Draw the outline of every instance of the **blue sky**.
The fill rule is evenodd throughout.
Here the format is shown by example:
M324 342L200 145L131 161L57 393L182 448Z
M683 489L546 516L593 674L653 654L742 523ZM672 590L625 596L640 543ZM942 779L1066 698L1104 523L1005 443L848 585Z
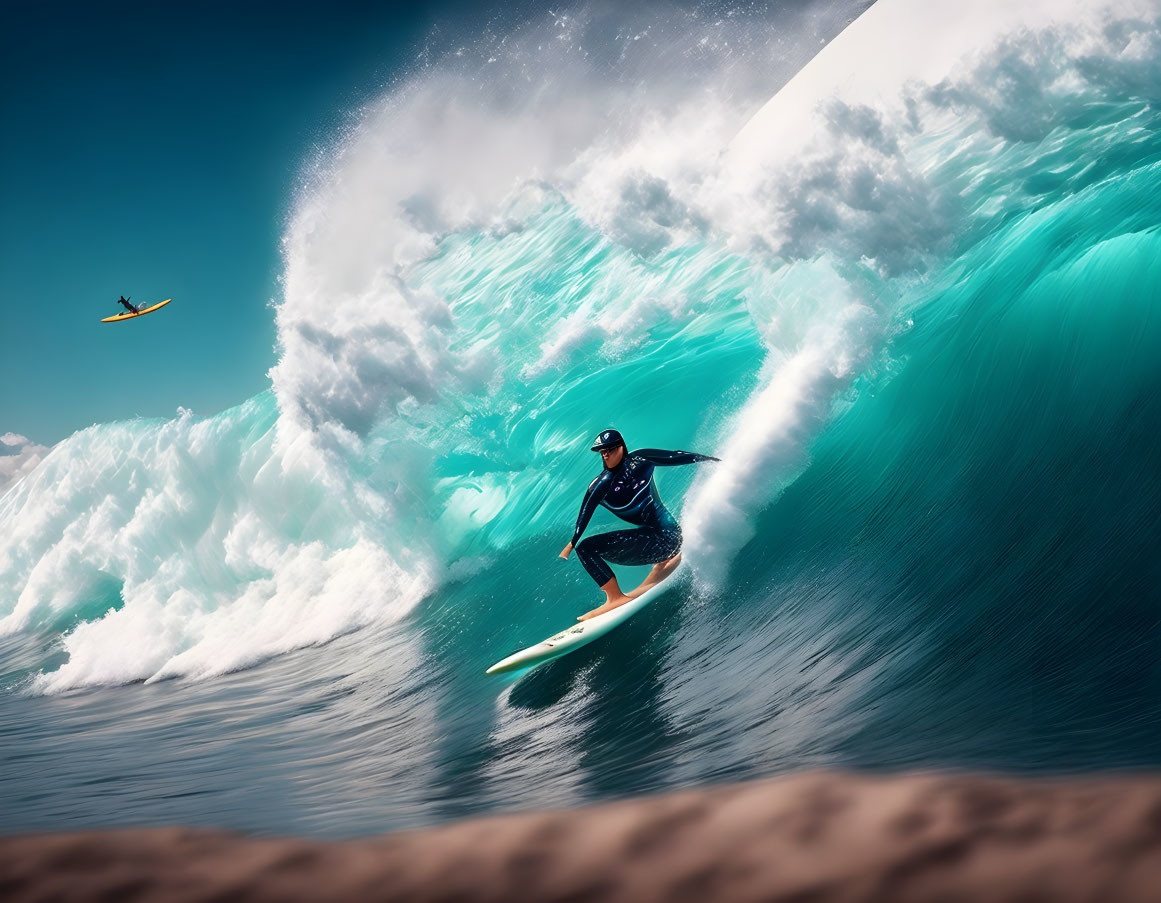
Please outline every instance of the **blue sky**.
M179 405L209 415L269 387L265 373L275 360L271 299L278 295L279 241L301 167L317 147L327 145L350 114L415 64L438 22L445 40L450 26L477 30L497 15L479 4L391 4L367 2L70 2L9 0L0 29L0 288L4 311L0 337L0 434L12 431L49 445L92 423L142 416L172 416ZM120 310L114 300L122 293L143 304L173 296L175 303L155 315L110 326L97 321Z

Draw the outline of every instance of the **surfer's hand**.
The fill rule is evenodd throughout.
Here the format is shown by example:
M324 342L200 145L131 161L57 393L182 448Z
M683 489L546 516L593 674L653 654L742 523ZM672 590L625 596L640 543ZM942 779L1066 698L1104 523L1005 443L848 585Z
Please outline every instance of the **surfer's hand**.
M559 556L562 559L568 559L573 549L573 544L571 542L566 545L562 551Z

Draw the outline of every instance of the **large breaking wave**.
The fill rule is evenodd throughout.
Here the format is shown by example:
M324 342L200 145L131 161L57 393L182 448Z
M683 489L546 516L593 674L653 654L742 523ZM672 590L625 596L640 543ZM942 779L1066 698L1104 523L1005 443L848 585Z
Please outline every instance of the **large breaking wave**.
M30 678L36 691L223 672L404 614L447 582L473 578L483 595L546 567L548 547L564 544L592 463L584 438L611 423L636 444L696 448L724 458L717 470L665 476L665 495L684 492L687 548L704 592L736 580L758 599L791 572L837 586L875 586L904 600L955 597L946 580L979 593L980 612L1053 589L1030 617L1061 610L1085 624L1096 585L1155 594L1148 548L1157 539L1161 236L1161 12L1151 2L941 11L937 23L921 2L882 0L765 104L763 92L785 80L853 8L828 8L774 28L753 15L579 9L448 53L370 107L305 174L284 240L283 294L276 311L280 354L269 391L213 418L95 425L60 444L0 499L0 631L57 634L66 656ZM571 571L558 591L583 596L585 582Z

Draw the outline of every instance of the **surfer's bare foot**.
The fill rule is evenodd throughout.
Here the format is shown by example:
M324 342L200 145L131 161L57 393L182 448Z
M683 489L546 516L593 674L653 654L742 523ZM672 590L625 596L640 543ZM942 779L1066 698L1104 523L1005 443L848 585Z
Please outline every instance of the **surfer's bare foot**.
M681 552L673 557L654 566L641 585L628 593L628 599L636 598L664 580L675 570L682 560Z
M605 613L612 610L629 601L631 597L621 594L614 596L609 596L606 603L597 608L592 610L577 618L578 621L584 621Z

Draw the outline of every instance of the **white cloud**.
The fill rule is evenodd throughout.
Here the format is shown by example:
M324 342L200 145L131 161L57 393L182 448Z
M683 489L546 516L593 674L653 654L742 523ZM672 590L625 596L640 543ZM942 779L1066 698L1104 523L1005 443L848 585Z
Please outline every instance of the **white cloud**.
M24 436L11 432L0 435L0 494L4 493L12 484L35 468L49 451L48 447L36 444Z

